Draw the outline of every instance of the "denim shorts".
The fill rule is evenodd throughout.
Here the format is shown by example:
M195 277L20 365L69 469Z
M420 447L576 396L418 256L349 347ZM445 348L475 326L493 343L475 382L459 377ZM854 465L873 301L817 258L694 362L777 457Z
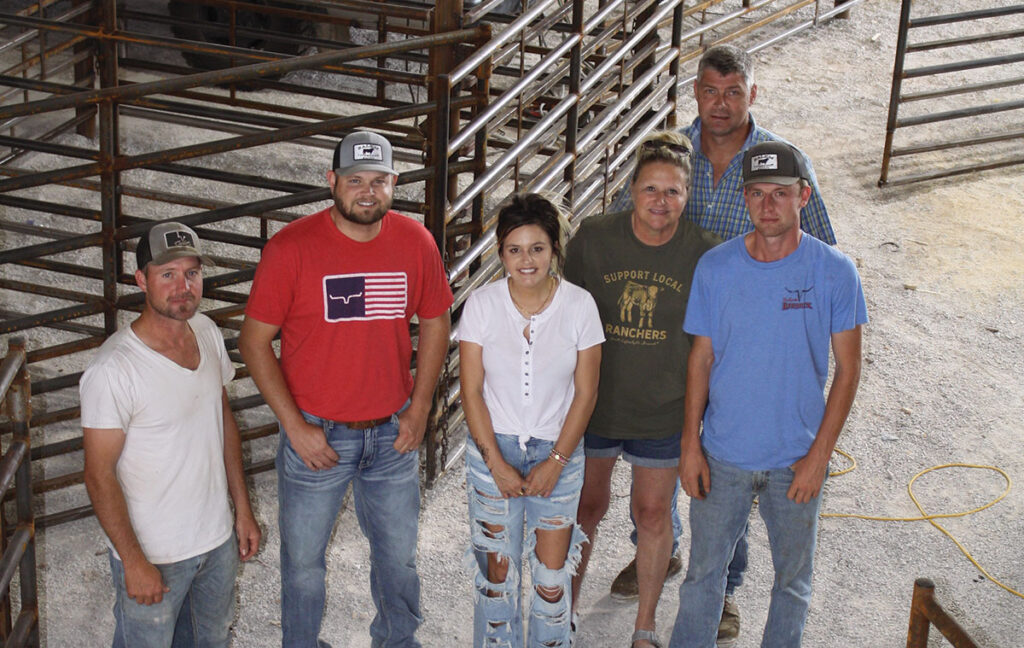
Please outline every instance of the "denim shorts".
M621 454L624 460L635 466L651 468L677 468L681 454L681 428L675 435L661 439L614 439L596 435L588 432L583 437L586 457L599 458L616 458Z

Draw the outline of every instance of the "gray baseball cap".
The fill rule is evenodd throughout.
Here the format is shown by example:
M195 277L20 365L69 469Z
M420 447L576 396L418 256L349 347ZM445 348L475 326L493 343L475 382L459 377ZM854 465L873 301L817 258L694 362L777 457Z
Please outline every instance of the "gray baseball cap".
M147 233L142 236L136 249L137 266L140 270L145 268L149 263L164 264L178 258L193 256L199 258L204 265L215 265L211 259L201 253L199 245L201 241L195 231L183 224L176 222L162 222L152 226Z
M373 132L357 131L345 136L337 146L334 153L332 168L337 175L347 175L367 171L376 171L399 175L392 167L392 148L390 142L383 136Z
M766 141L755 145L745 152L743 162L743 185L755 183L767 183L789 186L802 179L809 182L810 178L805 159L802 153L790 144L779 141Z

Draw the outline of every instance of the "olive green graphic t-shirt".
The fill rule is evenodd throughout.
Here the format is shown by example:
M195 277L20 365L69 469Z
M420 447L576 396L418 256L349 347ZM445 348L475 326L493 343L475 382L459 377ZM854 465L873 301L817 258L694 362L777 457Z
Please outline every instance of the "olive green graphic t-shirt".
M645 245L634 235L631 225L631 211L587 218L568 245L565 267L565 278L589 291L597 303L606 339L603 346L598 401L587 431L607 438L658 439L669 437L681 431L685 390L686 364L691 340L682 329L691 283L697 262L703 253L721 242L718 237L682 218L673 239L660 246Z

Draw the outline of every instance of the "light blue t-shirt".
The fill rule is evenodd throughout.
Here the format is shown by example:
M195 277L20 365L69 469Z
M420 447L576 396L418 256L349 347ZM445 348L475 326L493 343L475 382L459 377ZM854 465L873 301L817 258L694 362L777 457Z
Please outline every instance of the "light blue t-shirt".
M704 254L697 266L684 321L685 332L710 338L714 354L702 441L705 451L716 459L746 470L770 470L789 466L808 453L823 416L825 404L824 390L828 375L831 335L867 322L866 305L859 276L851 260L837 250L805 234L796 251L779 261L756 262L747 251L744 236L738 236Z

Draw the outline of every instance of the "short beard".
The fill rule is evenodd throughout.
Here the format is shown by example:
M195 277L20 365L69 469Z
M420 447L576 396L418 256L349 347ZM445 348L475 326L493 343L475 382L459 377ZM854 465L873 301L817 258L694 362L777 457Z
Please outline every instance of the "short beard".
M169 319L180 321L188 321L195 315L198 310L199 302L198 300L187 302L180 302L174 305L170 305L163 307L159 307L150 301L148 305L151 309L158 314Z
M381 205L372 211L363 215L358 215L351 213L347 210L339 199L335 198L334 202L337 212L347 221L361 225L371 225L381 220L390 208L390 205Z

